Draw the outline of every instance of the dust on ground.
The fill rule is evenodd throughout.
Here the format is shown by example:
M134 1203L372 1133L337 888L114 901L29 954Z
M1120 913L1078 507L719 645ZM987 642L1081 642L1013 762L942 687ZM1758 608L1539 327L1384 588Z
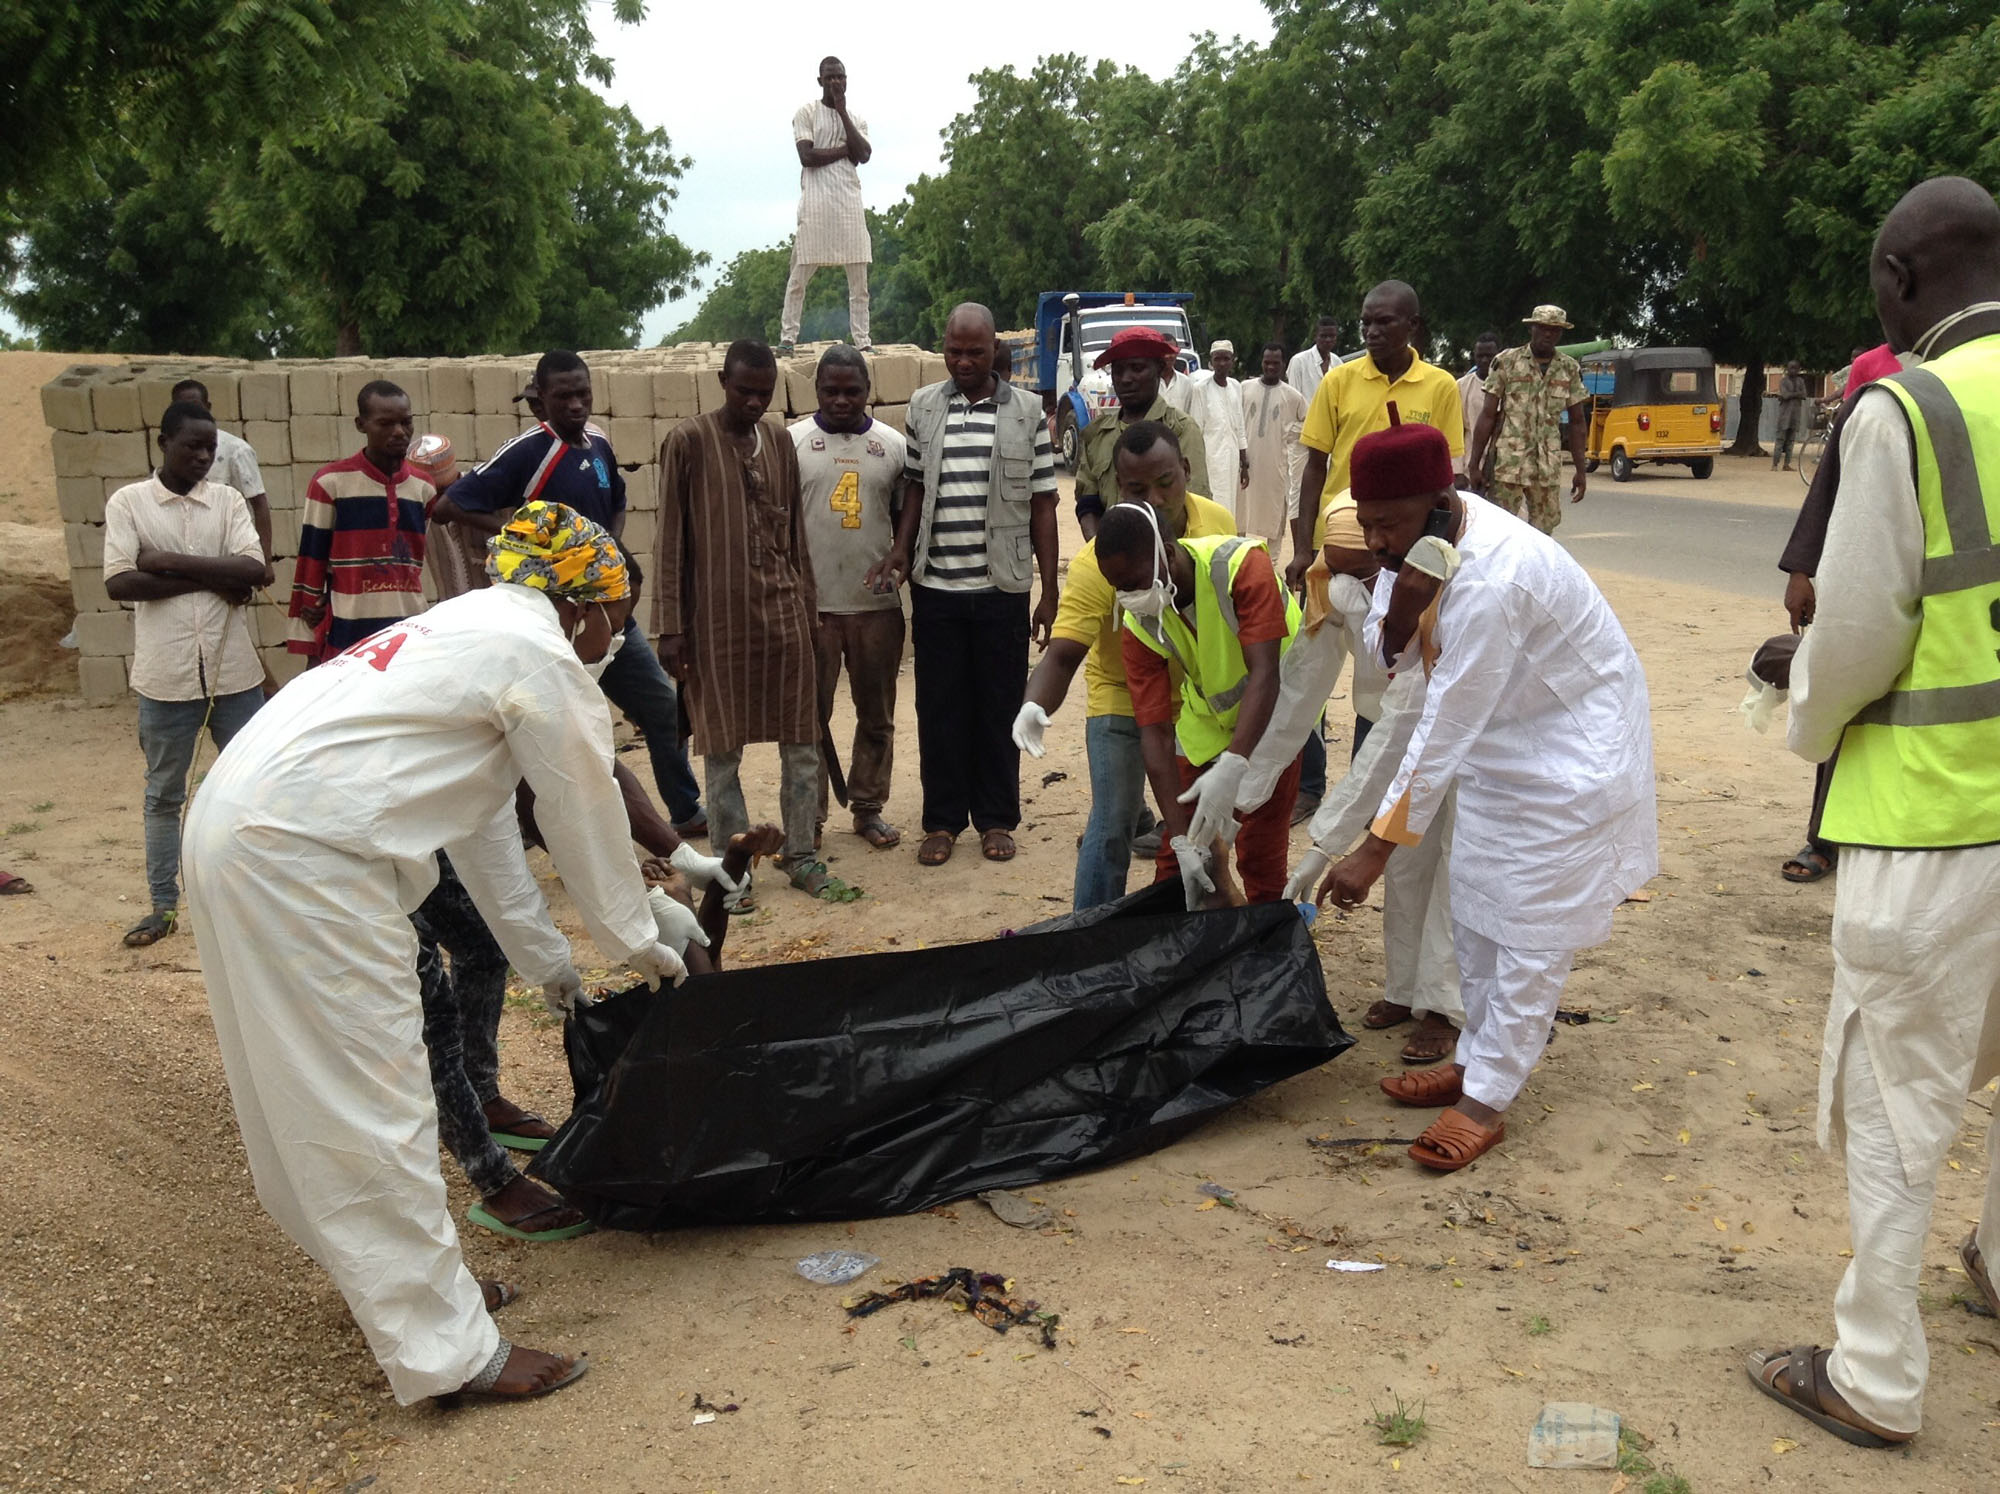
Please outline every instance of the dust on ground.
M15 1139L0 1310L17 1371L0 1384L0 1487L108 1490L168 1487L486 1491L507 1486L603 1490L1018 1489L1527 1488L1526 1433L1544 1400L1589 1400L1615 1408L1695 1490L1866 1488L1886 1472L1936 1490L1989 1485L2000 1418L2000 1326L1964 1313L1955 1250L1984 1186L1983 1093L1943 1181L1922 1288L1934 1362L1924 1435L1905 1453L1867 1454L1835 1441L1751 1391L1739 1363L1749 1348L1826 1338L1845 1242L1842 1170L1813 1145L1816 1062L1828 980L1832 884L1786 885L1776 864L1801 843L1811 771L1734 717L1744 660L1782 616L1709 590L1600 576L1646 663L1653 692L1663 867L1649 902L1620 909L1612 942L1581 957L1564 1004L1594 1020L1558 1030L1496 1153L1452 1178L1422 1173L1393 1142L1328 1150L1314 1141L1412 1137L1424 1120L1380 1097L1402 1035L1369 1032L1340 1060L1274 1088L1165 1152L1034 1189L1065 1227L1024 1233L973 1200L912 1217L823 1225L608 1234L537 1248L466 1230L468 1261L523 1288L501 1324L519 1342L592 1351L592 1375L547 1402L458 1413L396 1408L333 1288L256 1206L222 1078L191 937L128 952L117 934L145 910L134 710L40 697L0 705L0 866L34 880L38 894L0 902L0 1126ZM854 905L815 904L774 882L732 931L728 959L746 965L977 939L1063 910L1088 797L1079 688L1051 728L1049 757L1022 765L1027 808L1016 862L985 864L969 836L944 868L918 868L913 835L883 854L830 826L834 870L868 892ZM962 1266L1000 1273L1063 1320L1056 1350L995 1334L938 1303L904 1305L854 1323L792 1264L827 1246L880 1255L866 1286ZM558 1116L569 1094L558 1033L523 994L502 1028L507 1093ZM1351 1029L1382 987L1378 909L1317 923L1331 999ZM915 737L906 664L892 821L915 828ZM1383 1447L1367 1423L1398 1400L1422 1406L1428 1431L1410 1448ZM746 758L753 812L775 811L776 749ZM602 968L554 881L550 893L586 968ZM1334 1256L1387 1263L1371 1276L1329 1272ZM695 1425L694 1397L742 1409ZM1235 1189L1235 1209L1198 1191L1205 1180ZM447 1160L455 1211L473 1201ZM1343 758L1348 713L1331 709Z

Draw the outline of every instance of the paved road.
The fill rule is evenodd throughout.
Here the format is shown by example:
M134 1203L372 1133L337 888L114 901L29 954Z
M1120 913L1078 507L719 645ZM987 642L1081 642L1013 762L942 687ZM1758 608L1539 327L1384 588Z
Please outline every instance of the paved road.
M1707 586L1776 604L1781 601L1784 578L1775 567L1796 515L1784 507L1681 496L1671 490L1685 484L1666 477L1615 485L1602 471L1593 477L1582 505L1568 506L1556 535L1586 567Z

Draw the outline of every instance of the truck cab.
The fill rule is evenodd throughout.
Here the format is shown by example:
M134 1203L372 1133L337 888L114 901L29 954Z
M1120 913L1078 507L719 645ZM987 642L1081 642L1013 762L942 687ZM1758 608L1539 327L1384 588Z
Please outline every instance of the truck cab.
M1090 367L1118 331L1138 325L1162 332L1182 349L1177 361L1181 374L1193 373L1202 365L1191 349L1193 338L1186 309L1193 296L1186 292L1105 291L1042 292L1037 305L1034 383L1054 424L1054 442L1066 467L1075 470L1082 430L1105 410L1117 407L1108 371Z

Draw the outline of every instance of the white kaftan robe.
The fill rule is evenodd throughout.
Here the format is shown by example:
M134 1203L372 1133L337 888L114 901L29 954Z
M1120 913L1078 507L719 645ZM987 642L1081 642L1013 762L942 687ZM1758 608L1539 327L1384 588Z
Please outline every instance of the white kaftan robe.
M442 1181L410 915L436 883L436 851L445 850L512 963L530 985L554 978L570 958L524 861L511 815L515 785L524 776L537 793L539 825L584 923L604 954L620 961L654 943L656 932L613 777L609 708L564 636L549 598L515 585L492 585L389 627L288 685L230 743L192 801L183 843L188 900L219 1045L259 1198L283 1229L333 1276L402 1404L461 1388L495 1352L499 1337L460 1253Z
M1241 395L1241 380L1219 385L1212 370L1202 369L1186 377L1189 388L1187 411L1201 426L1211 498L1229 509L1242 530L1241 493L1241 453L1246 444L1245 423Z
M1338 353L1332 354L1323 362L1315 346L1307 346L1291 358L1287 368L1286 382L1299 391L1310 403L1326 373L1339 364L1340 360Z
M825 165L801 167L801 192L793 254L794 263L812 266L872 262L872 248L868 234L858 169L852 161L844 158ZM792 126L795 141L808 141L819 149L845 148L848 135L837 113L817 98L797 110ZM866 121L849 113L857 129L866 137Z
M1310 400L1283 380L1269 384L1260 379L1241 383L1242 405L1249 462L1249 485L1240 492L1239 527L1243 533L1263 536L1276 549L1295 514L1305 451L1299 439Z
M1827 1372L1836 1387L1861 1414L1889 1431L1915 1431L1920 1424L1928 1361L1916 1291L1940 1167L1966 1117L1965 1098L2000 1070L2000 845L1936 850L1841 849L1832 934L1834 976L1820 1070L1820 1140L1846 1149L1853 1256L1834 1304L1839 1338ZM1815 762L1831 756L1852 716L1887 691L1913 654L1919 626L1925 536L1916 496L1908 420L1888 390L1863 390L1841 433L1841 476L1816 583L1816 616L1792 665L1788 738L1793 750ZM1990 1270L2000 1263L2000 1127L1989 1126L1986 1195L1977 1241Z

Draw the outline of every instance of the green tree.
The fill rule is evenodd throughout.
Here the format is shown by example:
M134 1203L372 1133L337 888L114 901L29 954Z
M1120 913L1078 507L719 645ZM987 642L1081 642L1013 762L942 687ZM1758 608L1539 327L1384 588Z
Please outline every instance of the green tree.
M35 188L74 188L80 164L109 143L116 156L134 147L156 163L178 156L194 141L213 147L265 139L405 92L421 60L468 32L471 15L465 0L151 0L12 0L0 9L0 57L7 58L7 83L0 91L0 204L20 205Z

